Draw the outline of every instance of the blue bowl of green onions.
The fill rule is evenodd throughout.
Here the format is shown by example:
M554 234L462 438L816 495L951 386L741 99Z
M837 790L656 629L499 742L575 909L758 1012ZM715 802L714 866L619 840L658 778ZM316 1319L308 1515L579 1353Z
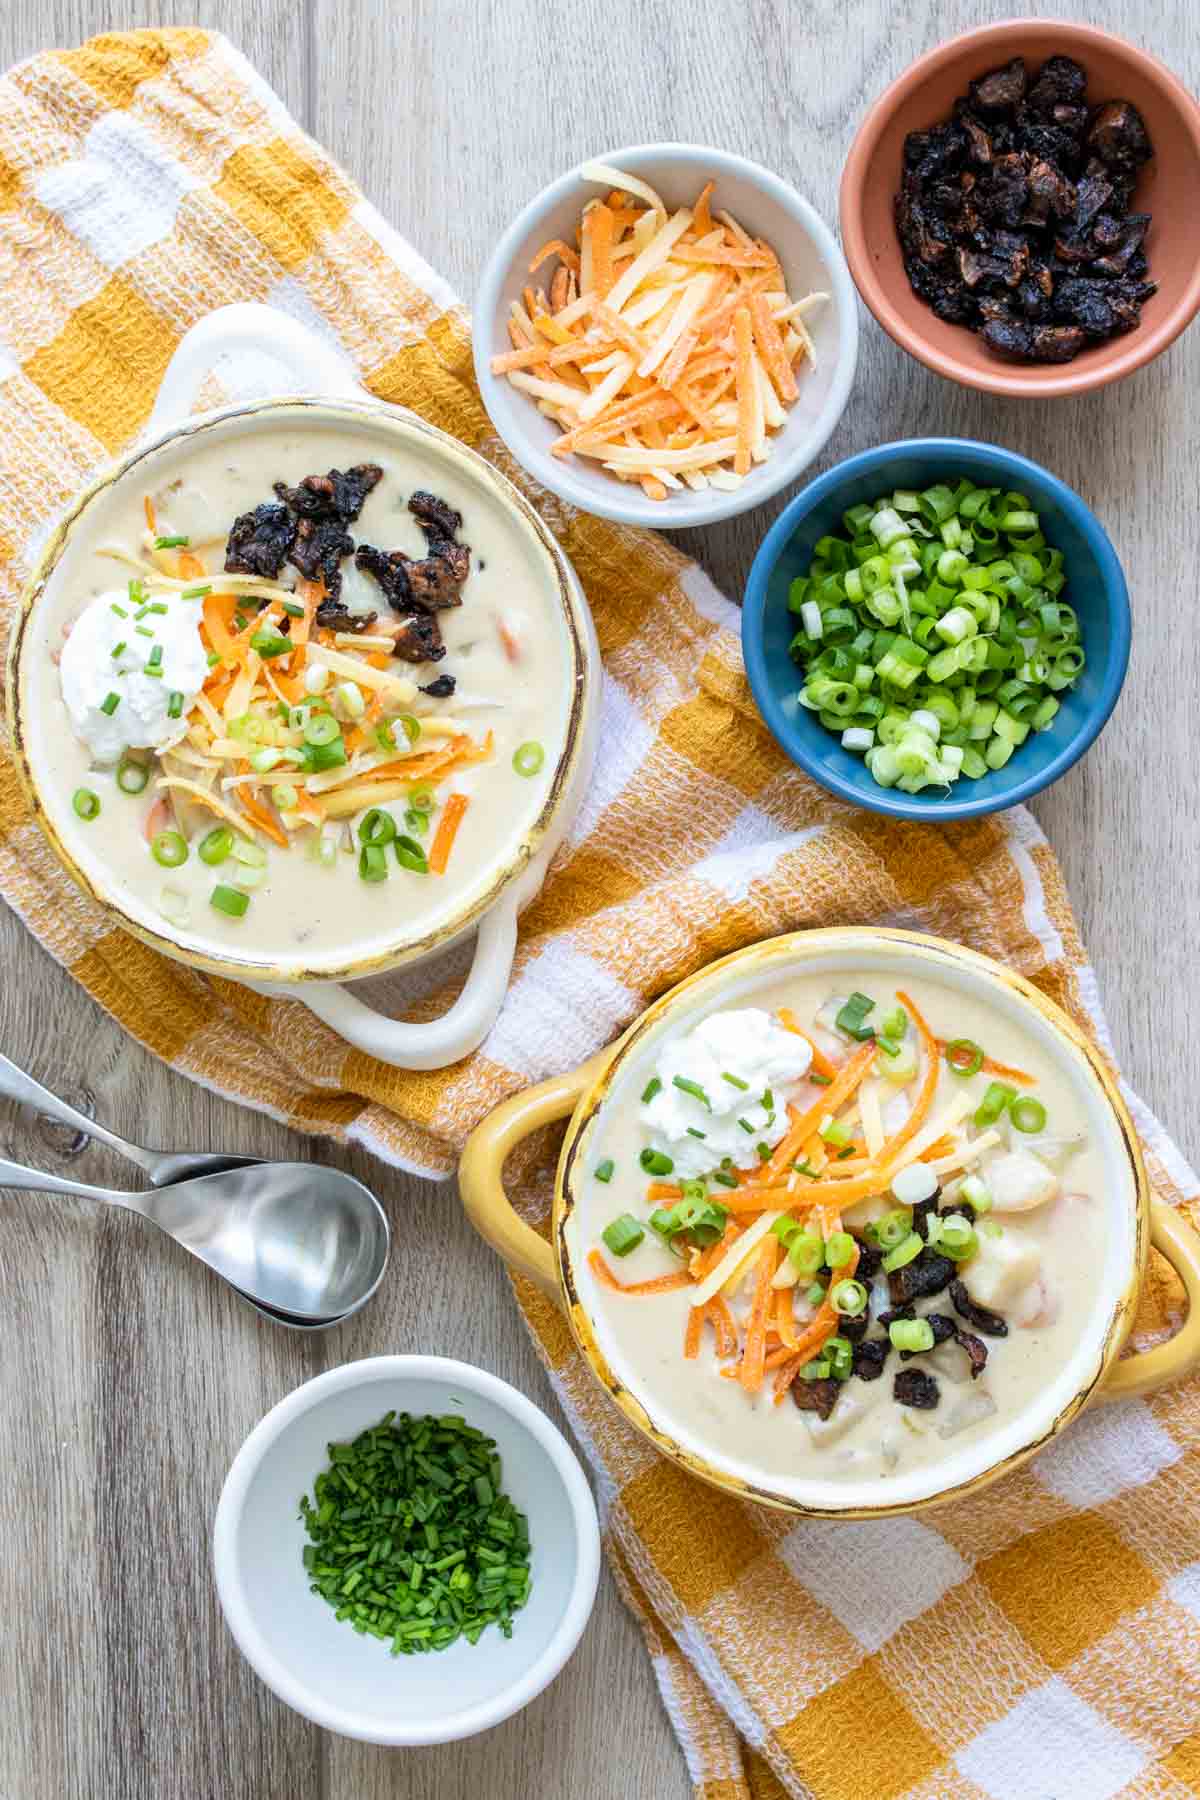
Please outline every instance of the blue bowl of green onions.
M1010 451L968 440L932 438L896 442L852 456L804 488L777 519L754 560L744 601L742 637L748 678L763 719L780 745L813 779L841 798L874 812L917 820L962 818L1001 810L1030 798L1062 776L1094 742L1116 703L1127 670L1131 632L1128 590L1118 558L1101 524L1077 494L1044 468Z

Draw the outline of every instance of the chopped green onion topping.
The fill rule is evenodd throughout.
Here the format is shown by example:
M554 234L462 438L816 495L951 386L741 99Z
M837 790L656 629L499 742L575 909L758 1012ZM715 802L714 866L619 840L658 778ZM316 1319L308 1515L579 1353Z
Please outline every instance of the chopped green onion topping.
M875 1223L876 1241L885 1252L894 1249L906 1240L912 1231L911 1215L908 1209L900 1209L890 1212Z
M699 1101L707 1111L712 1112L711 1102L706 1092L702 1086L689 1078L676 1075L673 1079L673 1085L678 1089Z
M621 1257L628 1255L644 1241L645 1233L642 1225L635 1217L627 1212L614 1219L603 1229L601 1236L605 1245L614 1256Z
M879 1029L883 1036L895 1040L901 1039L905 1036L908 1026L908 1019L906 1011L898 1006L886 1014L881 1021Z
M110 691L101 703L100 710L110 718L116 711L120 704L120 695L114 691Z
M234 833L228 826L218 826L207 833L198 846L198 854L202 862L210 866L218 865L230 856L234 847Z
M835 1023L839 1029L858 1041L865 1041L875 1036L874 1029L865 1024L866 1016L874 1010L875 1002L871 997L855 991L840 1008L836 1016Z
M657 1077L653 1077L642 1091L641 1098L641 1104L648 1104L662 1089L662 1081Z
M1048 1120L1045 1106L1036 1098L1029 1096L1020 1096L1011 1102L1009 1108L1009 1117L1014 1128L1024 1134L1040 1133L1045 1127Z
M705 1140L707 1135L704 1131L691 1125L686 1128L687 1134L701 1140Z
M381 808L372 808L364 816L358 825L358 835L361 844L382 846L391 842L396 836L396 824L391 814Z
M801 1229L791 1236L787 1246L788 1256L801 1276L815 1275L825 1260L825 1244L819 1233L808 1229Z
M973 1116L976 1127L984 1128L995 1124L1006 1109L1017 1096L1017 1090L1009 1084L993 1081L986 1090L982 1101Z
M741 1091L748 1091L749 1084L743 1080L731 1073L723 1071L722 1078L726 1083Z
M394 840L394 848L397 861L404 868L412 872L425 875L429 872L428 859L424 850L416 840L404 834L398 834Z
M610 1158L606 1158L597 1164L593 1172L596 1180L606 1184L611 1182L615 1169L615 1162Z
M674 1172L674 1163L671 1157L648 1146L640 1152L639 1164L646 1173L656 1177L668 1176Z
M831 1375L838 1381L848 1380L853 1370L853 1347L849 1340L837 1335L828 1339L824 1347L823 1356L828 1362Z
M176 535L178 536L158 536L155 540L154 549L161 550L175 548L186 548L190 546L190 540L188 536Z
M163 867L172 868L182 865L188 858L188 845L182 834L175 830L165 830L155 835L151 842L151 852L155 860Z
M289 637L269 627L263 627L252 633L250 640L251 648L263 658L268 660L288 653L293 647Z
M726 1188L735 1189L739 1186L737 1179L724 1170L714 1170L710 1176L711 1180Z
M830 1305L842 1316L857 1317L866 1311L868 1300L868 1294L864 1284L852 1279L844 1279L834 1283L829 1290Z
M924 1241L918 1233L910 1231L908 1235L894 1248L885 1255L882 1266L885 1273L891 1273L905 1266L916 1258L924 1248Z
M890 1341L897 1350L913 1353L921 1353L933 1349L935 1339L932 1327L926 1319L918 1318L910 1320L894 1320L888 1327Z
M128 618L129 615L127 610L117 603L111 603L111 610L114 614L122 618Z
M314 747L323 748L330 745L341 736L341 727L333 714L325 711L311 713L303 727L303 735L306 743Z
M944 1053L946 1061L954 1073L965 1078L977 1074L982 1067L985 1059L985 1053L982 1047L973 1040L962 1038L950 1041L945 1047Z
M184 693L173 689L168 698L167 713L169 718L178 719L183 715Z
M806 1291L805 1297L809 1305L815 1307L820 1306L826 1297L826 1288L818 1282L813 1282Z
M72 800L73 809L80 819L86 821L94 820L99 814L101 809L100 797L92 790L81 787L74 792Z
M845 1231L835 1231L824 1241L825 1263L832 1269L841 1267L850 1260L854 1253L855 1247L853 1237Z
M249 907L250 902L247 894L226 885L219 884L211 891L210 904L217 910L233 918L242 918Z
M288 615L295 618L303 618L305 609L302 604L288 600L281 601L283 611Z
M125 651L127 647L126 641L122 640L114 646L111 651L111 655L114 660L119 658Z
M145 671L160 670L163 660L163 646L159 643L155 643L148 654Z
M824 1086L830 1086L832 1078L819 1073L810 1071L808 1078L813 1085Z
M358 872L361 880L369 884L377 884L388 880L388 871L385 848L381 844L363 843L359 851Z
M118 766L116 777L118 788L127 795L137 795L144 791L149 781L149 770L148 765L128 757L123 757Z
M519 746L513 756L512 765L517 774L524 777L531 777L537 774L543 766L545 758L544 747L537 741L528 741Z
M181 591L180 596L181 600L193 600L207 598L212 592L212 583L187 588Z
M139 624L134 627L137 634L152 639L154 638L154 631L149 627Z

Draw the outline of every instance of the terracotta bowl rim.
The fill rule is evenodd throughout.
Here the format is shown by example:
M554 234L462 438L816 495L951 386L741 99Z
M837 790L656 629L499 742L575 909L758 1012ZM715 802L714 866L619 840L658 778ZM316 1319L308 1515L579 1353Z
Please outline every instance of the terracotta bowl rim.
M1062 51L1101 47L1139 68L1181 118L1190 137L1200 179L1200 104L1165 63L1124 37L1088 23L1023 16L969 29L939 44L908 66L872 103L850 146L839 187L839 215L844 253L859 294L880 325L898 345L931 370L968 387L995 394L1042 398L1092 391L1131 374L1166 350L1200 312L1200 255L1178 300L1150 330L1140 327L1124 340L1125 348L1083 368L1074 365L1024 368L997 363L995 371L933 348L920 328L911 327L875 270L867 247L862 202L870 166L885 128L923 82L975 47L993 46L1000 57L1023 34L1053 32Z

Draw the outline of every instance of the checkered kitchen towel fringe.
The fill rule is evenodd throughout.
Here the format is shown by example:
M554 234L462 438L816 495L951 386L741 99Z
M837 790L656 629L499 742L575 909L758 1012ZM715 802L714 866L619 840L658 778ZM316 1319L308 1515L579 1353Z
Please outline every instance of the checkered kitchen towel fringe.
M717 1800L792 1794L828 1800L1099 1800L1200 1795L1200 1380L1149 1401L1093 1412L1027 1469L927 1522L795 1524L694 1483L629 1429L587 1374L555 1309L523 1290L524 1312L594 1470L617 1578L641 1625L698 1794ZM591 1053L664 988L725 950L785 929L871 920L909 925L965 941L1019 969L1105 1040L1097 997L1054 858L1025 812L938 829L887 823L836 804L782 760L756 718L740 666L735 613L696 568L661 541L583 516L534 494L586 584L606 669L599 773L582 815L523 925L514 989L489 1041L467 1064L436 1074L401 1073L350 1051L298 1004L269 1001L157 959L72 890L31 823L11 766L0 761L0 890L40 940L129 1031L179 1071L304 1129L359 1141L393 1162L444 1174L471 1126L502 1097ZM111 36L24 64L0 80L0 600L9 614L47 518L145 423L161 373L184 331L209 309L234 299L269 301L339 343L372 393L423 412L519 477L492 433L472 382L467 320L446 287L388 227L227 42L196 30ZM1132 1100L1159 1196L1195 1206L1198 1185L1155 1120ZM1144 1338L1171 1330L1180 1294L1157 1264L1140 1321ZM531 1217L545 1214L552 1146L533 1143L521 1179ZM455 976L443 973L416 1011L443 1008Z

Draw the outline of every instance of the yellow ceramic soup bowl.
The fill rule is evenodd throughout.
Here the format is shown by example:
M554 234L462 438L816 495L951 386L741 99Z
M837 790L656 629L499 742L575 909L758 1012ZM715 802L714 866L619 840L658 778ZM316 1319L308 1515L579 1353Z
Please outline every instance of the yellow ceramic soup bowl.
M463 1202L476 1227L510 1265L563 1305L580 1349L618 1408L666 1454L705 1480L743 1497L805 1516L872 1517L911 1512L970 1493L1027 1460L1091 1402L1142 1396L1189 1372L1200 1360L1200 1239L1180 1216L1152 1195L1136 1135L1112 1074L1096 1048L1067 1015L1021 976L961 946L913 933L877 927L798 932L738 951L686 980L651 1005L618 1042L579 1068L504 1102L475 1130L465 1149L459 1173ZM753 1458L714 1441L678 1401L671 1379L651 1380L604 1323L586 1253L594 1242L580 1227L580 1199L609 1107L629 1105L630 1079L645 1080L648 1051L717 1007L759 1004L783 979L816 974L857 986L872 979L920 991L924 979L1009 1018L1077 1097L1101 1156L1104 1247L1091 1306L1078 1323L1069 1354L1030 1401L961 1448L952 1441L932 1461L881 1479L833 1479L814 1468L815 1452L794 1479L756 1469ZM515 1146L539 1127L569 1118L558 1166L550 1242L519 1218L504 1192L503 1163ZM1167 1257L1185 1285L1190 1312L1173 1339L1137 1356L1120 1357L1135 1316L1151 1243Z

